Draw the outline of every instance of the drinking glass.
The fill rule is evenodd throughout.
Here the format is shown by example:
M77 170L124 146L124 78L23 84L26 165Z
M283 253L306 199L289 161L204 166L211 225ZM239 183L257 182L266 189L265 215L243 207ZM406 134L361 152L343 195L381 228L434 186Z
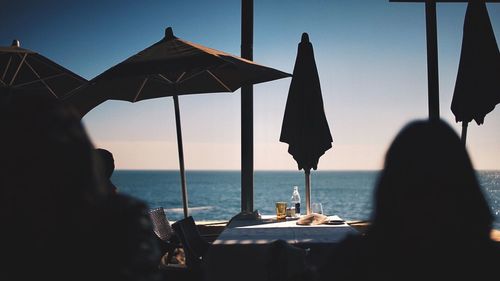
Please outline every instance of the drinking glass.
M322 203L312 203L311 209L312 213L323 214L323 210Z
M276 212L277 220L286 220L286 214L287 202L276 202Z

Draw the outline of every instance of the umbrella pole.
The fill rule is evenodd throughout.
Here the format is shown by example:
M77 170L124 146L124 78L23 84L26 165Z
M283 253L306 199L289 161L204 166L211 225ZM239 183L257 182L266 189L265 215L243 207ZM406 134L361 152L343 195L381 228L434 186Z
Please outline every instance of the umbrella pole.
M174 104L175 112L176 127L177 135L178 153L179 157L179 162L181 181L181 188L183 204L183 210L185 218L189 216L188 209L188 202L187 189L185 177L184 161L183 148L182 137L182 133L180 119L180 113L179 106L178 95L173 95Z
M466 145L467 131L468 126L468 122L462 121L462 127L461 140L464 146Z
M306 213L307 215L311 214L311 195L310 188L311 190L310 183L310 170L305 170L305 182L306 200Z

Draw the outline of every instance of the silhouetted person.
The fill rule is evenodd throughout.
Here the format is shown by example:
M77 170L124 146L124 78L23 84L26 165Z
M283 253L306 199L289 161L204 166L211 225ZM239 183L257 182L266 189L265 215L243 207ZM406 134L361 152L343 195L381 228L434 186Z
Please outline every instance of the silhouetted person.
M115 167L113 154L109 151L105 149L100 148L96 148L95 151L101 161L100 164L102 165L102 169L105 179L105 184L106 186L109 190L111 194L116 194L118 190L111 180L111 177L114 171Z
M498 275L498 266L500 262L499 247L490 238L492 215L477 180L475 172L465 148L454 131L443 121L417 121L409 124L397 135L386 155L384 168L378 180L374 196L374 211L372 215L372 223L365 236L349 237L341 243L325 266L320 271L320 280L393 280L485 280Z
M0 280L158 280L157 263L160 257L145 203L123 196L108 196L109 191L104 185L105 179L97 172L94 149L79 119L74 113L57 102L37 96L4 96L0 101L0 156L0 220L2 224L0 234Z

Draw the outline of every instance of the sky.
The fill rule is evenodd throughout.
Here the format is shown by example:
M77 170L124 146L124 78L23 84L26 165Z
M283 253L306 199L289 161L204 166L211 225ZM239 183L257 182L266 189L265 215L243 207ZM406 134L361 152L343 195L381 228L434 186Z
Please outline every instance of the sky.
M325 111L333 138L333 147L320 158L318 170L376 170L382 168L384 155L395 135L407 122L428 117L425 24L424 4L415 3L391 3L386 0L254 0L254 61L292 74L301 34L307 32L312 43L321 83ZM163 38L165 28L171 26L177 37L236 55L240 55L241 0L191 1L182 0L162 1L97 1L93 0L81 1L2 1L0 16L0 45L9 46L14 38L20 40L21 46L38 52L89 80ZM108 149L114 154L116 169L179 169L173 101L171 96L134 103L123 101L107 101L90 111L82 120L95 146ZM240 170L240 89L232 93L222 93L183 96L179 97L186 170ZM297 165L279 138L291 78L254 85L254 170L297 170ZM437 5L438 43L441 118L447 122L460 134L461 123L456 123L450 108L459 62L466 3L442 3ZM467 148L476 169L500 169L500 111L498 107L486 117L482 126L470 122L467 140ZM498 43L500 36L500 4L488 4L489 14Z

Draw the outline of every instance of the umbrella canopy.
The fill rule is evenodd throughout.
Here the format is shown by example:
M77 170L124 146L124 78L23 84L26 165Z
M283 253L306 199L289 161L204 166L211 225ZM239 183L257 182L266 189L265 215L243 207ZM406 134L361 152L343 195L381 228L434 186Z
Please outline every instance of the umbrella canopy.
M232 92L238 89L243 85L250 85L284 78L292 75L268 67L257 64L251 61L175 37L170 27L165 30L165 37L158 42L118 64L89 81L88 85L68 95L65 100L73 105L84 115L93 108L108 99L134 102L142 100L167 96L223 92Z
M172 96L174 100L178 146L184 212L184 216L188 218L187 189L185 181L180 114L178 99L179 95L221 92L232 92L244 85L250 85L279 79L291 76L290 74L257 64L251 61L200 45L177 38L173 34L172 28L168 27L165 32L165 37L158 42L109 69L91 80L88 84L67 95L64 100L75 107L83 116L94 107L107 100L123 100L132 102L161 97Z
M465 143L467 123L473 120L479 125L483 123L485 116L495 108L496 104L500 103L500 54L490 21L485 3L477 2L469 2L465 18L463 35L462 50L457 78L452 102L451 109L455 116L457 122L461 121L464 127L462 138Z
M327 120L325 115L321 90L320 83L314 56L312 44L310 43L307 33L303 33L299 46L288 95L282 126L280 141L289 144L288 152L291 154L298 164L298 169L304 169L306 176L306 208L308 215L310 212L310 169L316 170L319 159L326 151L332 147L332 138Z
M14 40L11 46L7 47L0 47L0 92L17 93L35 92L52 96L55 98L59 98L87 82L87 80L74 73L51 60L31 50L20 48L20 44L18 40Z

